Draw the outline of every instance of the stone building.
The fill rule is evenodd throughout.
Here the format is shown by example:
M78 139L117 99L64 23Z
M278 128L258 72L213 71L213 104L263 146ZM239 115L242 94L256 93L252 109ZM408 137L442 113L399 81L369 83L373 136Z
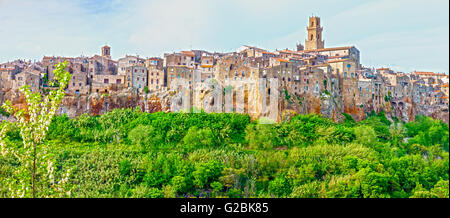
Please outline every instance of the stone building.
M270 78L274 78L278 79L279 90L282 91L286 90L290 93L294 93L295 88L294 85L294 75L299 75L300 73L300 69L299 69L297 64L293 63L288 62L290 61L284 60L286 61L277 61L280 63L263 69L263 72L262 77L267 79ZM266 79L266 83L268 82ZM285 59L280 59L283 60Z
M48 56L44 56L41 62L41 66L44 68L44 72L46 75L48 81L52 81L54 79L54 75L53 70L55 69L55 65L62 62L66 61L71 62L71 59L73 58L62 57ZM47 85L49 84L45 84L43 85Z
M87 59L88 65L88 72L89 78L93 78L92 74L93 75L114 75L118 73L117 64L118 66L117 61L112 60L110 54L110 50L112 49L108 46L103 46L101 50L102 55L95 55L92 57Z
M449 83L447 83L440 86L442 92L448 96L449 96Z
M411 73L411 74L416 76L420 78L430 78L439 79L443 79L447 77L448 77L448 75L440 73L428 72L423 72L415 71Z
M148 85L147 81L148 77L147 67L143 66L133 65L135 66L126 67L126 87L132 87L139 91L139 92L143 92L144 91L144 87Z
M167 66L166 70L167 78L167 85L168 89L172 89L171 84L175 79L184 79L186 82L186 87L183 87L192 90L194 79L194 71L193 67L181 66Z
M420 104L426 105L431 103L430 98L431 97L430 92L432 92L429 86L425 84L425 81L423 80L418 80L413 82L413 87L412 100L417 103Z
M324 42L322 39L322 33L323 29L321 26L319 17L309 17L309 24L307 28L307 38L305 41L305 50L310 50L323 49L324 47Z
M106 94L110 93L110 91L115 91L123 89L128 87L125 82L125 76L121 75L112 75L94 74L92 79L92 83L90 85L91 93L95 93Z
M40 91L41 79L41 72L38 71L33 69L27 69L15 75L15 79L13 85L13 90L17 90L21 87L27 85L29 85L32 92L38 92Z
M245 57L262 57L264 53L266 50L252 46L245 45L236 50L239 54L240 53L244 54Z
M241 80L244 78L252 78L256 79L259 78L259 66L261 62L257 61L262 59L255 59L246 57L241 53L234 53L222 57L218 59L214 67L213 71L215 74L215 78L221 81L225 81L225 79L236 80Z
M117 74L117 62L112 60L107 56L102 56L96 55L90 58L89 57L88 74L91 75L99 75L97 74L104 75L112 75Z
M359 90L357 81L359 76L356 70L359 68L356 62L349 59L340 59L338 60L328 61L328 63L332 69L332 74L339 78L340 90L340 97L342 100L344 108L344 112L350 114L358 114L359 119L364 115L361 103Z
M358 79L359 99L358 105L362 105L365 111L370 111L374 110L377 113L386 107L386 94L385 90L386 90L385 84L383 78L380 73L375 76L368 78L361 77Z
M333 93L339 93L339 82L336 77L331 74L331 67L328 65L323 65L319 66L304 66L300 67L299 79L297 81L297 78L294 80L298 89L294 90L297 95L304 97L305 95L309 95L313 96L317 98L324 94L330 95Z
M389 83L391 85L396 86L397 82L397 80L396 80L398 75L395 72L388 68L379 68L375 70L387 81L385 82Z
M110 47L106 45L102 47L102 56L106 58L111 59L111 47Z
M152 93L160 91L166 90L165 82L164 65L163 67L164 60L161 58L155 57L151 57L153 58L148 58L145 63L146 67L147 67L148 77L147 81L148 83L148 89L149 93Z
M152 93L164 90L165 86L164 76L165 78L163 64L163 59L154 57L155 58L150 58L146 60L146 65L148 74L147 85L149 94L150 93Z
M164 65L164 60L162 58L156 57L152 57L145 60L145 65L146 67L153 66L154 66L154 68L161 70L163 70L164 66L163 63Z
M67 92L68 93L72 95L86 95L90 93L90 86L88 82L88 77L87 72L85 72L78 70L74 70L76 71L71 72L72 77L68 85Z
M0 82L1 80L0 87L0 91L4 91L9 90L12 88L12 82L13 82L15 78L15 74L19 72L19 68L16 66L9 66L5 64L1 66L0 67Z
M121 75L125 75L127 74L126 69L128 67L136 65L143 66L145 65L146 67L146 60L137 56L131 56L127 55L124 57L119 59L118 62L118 74Z
M210 79L214 78L214 70L213 66L215 65L215 60L213 56L205 55L201 57L201 62L200 66L201 74L201 80L203 83L206 79Z
M195 53L191 51L183 51L181 53L165 54L164 55L164 66L184 66L193 68L195 65Z
M412 85L410 77L406 76L408 75L404 75L402 76L398 76L396 80L397 80L397 83L395 87L394 85L394 91L393 89L392 96L393 98L397 98L412 97Z
M147 68L148 70L148 85L147 85L149 94L150 93L152 93L160 91L165 90L164 79L164 71L152 66L151 66Z
M293 58L296 59L301 59L309 55L304 54L304 53L292 51L288 49L284 49L284 50L277 51L274 53L278 55L278 58L287 59Z

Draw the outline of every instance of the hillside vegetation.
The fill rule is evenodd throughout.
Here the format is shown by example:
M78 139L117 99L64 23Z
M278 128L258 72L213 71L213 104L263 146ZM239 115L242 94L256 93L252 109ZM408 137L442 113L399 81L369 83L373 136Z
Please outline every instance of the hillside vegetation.
M49 154L56 160L54 169L57 177L70 170L64 191L59 193L51 191L52 187L43 185L38 187L37 197L125 197L161 198L166 197L282 197L305 198L391 198L427 197L449 198L449 126L441 121L419 116L413 123L390 123L383 114L373 114L365 120L355 123L349 115L344 123L337 123L317 115L297 115L287 122L276 124L260 124L256 121L251 122L249 116L240 114L174 113L146 113L130 109L120 109L98 116L83 115L74 119L63 116L54 117L45 143L52 147ZM14 169L21 163L12 155L0 156L0 197L10 197L11 193L8 184L19 176L14 174ZM21 149L22 140L18 130L10 130L5 140L10 145Z

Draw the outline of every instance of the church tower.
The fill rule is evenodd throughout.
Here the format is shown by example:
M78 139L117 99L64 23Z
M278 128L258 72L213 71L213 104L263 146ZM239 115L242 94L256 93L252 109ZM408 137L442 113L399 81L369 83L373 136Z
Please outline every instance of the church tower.
M308 33L307 38L305 42L305 50L309 50L320 49L324 48L324 42L322 39L322 32L323 28L320 25L320 18L318 17L309 17L309 26L307 27L307 31Z
M111 48L108 46L106 45L102 47L102 56L105 57L109 58L110 60L111 56L110 54Z
M297 52L303 51L304 50L304 46L300 43L299 42L296 46Z

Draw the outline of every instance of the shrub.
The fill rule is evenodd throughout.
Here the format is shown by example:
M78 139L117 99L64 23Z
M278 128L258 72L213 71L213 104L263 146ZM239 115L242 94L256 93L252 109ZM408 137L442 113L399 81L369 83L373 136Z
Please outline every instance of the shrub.
M149 198L160 198L164 197L164 194L160 189L156 188L150 188L149 193Z
M374 129L369 126L365 126L361 125L363 126L359 126L354 129L354 132L356 136L356 141L361 144L364 145L370 145L368 146L375 144L377 141L376 133L375 133Z
M189 129L183 139L183 144L184 142L185 147L192 149L192 148L205 147L209 147L214 146L213 139L214 137L210 129L208 128L203 129L199 129L195 126L190 128Z
M207 184L215 180L220 176L223 169L223 164L215 160L214 160L204 163L200 163L195 166L195 170L193 173L194 180L194 184L199 188L204 188L206 184Z
M253 149L272 149L277 144L276 139L276 132L274 128L274 124L251 124L253 125L248 125L245 131L246 135L246 139L250 148Z
M130 174L132 167L132 166L129 160L125 159L126 160L122 160L119 165L120 167L119 171L122 176L126 176L130 175Z
M285 177L283 176L281 176L274 179L274 180L269 183L268 191L278 197L284 197L289 195L291 191L291 189L289 183Z
M8 117L10 116L10 114L2 108L0 106L0 115Z
M162 143L162 137L155 132L153 127L149 126L139 125L133 129L129 132L128 137L131 141L133 144L142 146L143 147L148 148L152 146L156 146Z

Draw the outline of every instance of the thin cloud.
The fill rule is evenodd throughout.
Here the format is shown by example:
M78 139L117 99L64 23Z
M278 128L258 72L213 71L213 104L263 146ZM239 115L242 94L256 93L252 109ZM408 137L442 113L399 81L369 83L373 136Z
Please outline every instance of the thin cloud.
M138 54L144 57L153 56L160 56L164 53L189 49L203 49L213 51L232 51L244 44L250 44L271 50L289 48L293 50L297 42L305 43L307 18L313 14L321 17L324 30L325 45L329 47L344 45L355 45L361 50L362 64L367 65L394 65L401 69L419 68L448 71L448 1L444 0L418 1L420 0L376 1L359 0L345 1L323 0L320 5L313 1L282 0L275 2L271 0L221 1L199 0L170 0L166 1L146 0L79 0L67 1L53 0L31 1L0 0L0 62L21 58L39 60L44 55L56 55L73 56L98 54L101 46L106 43L112 47L112 58L117 59L127 54Z

